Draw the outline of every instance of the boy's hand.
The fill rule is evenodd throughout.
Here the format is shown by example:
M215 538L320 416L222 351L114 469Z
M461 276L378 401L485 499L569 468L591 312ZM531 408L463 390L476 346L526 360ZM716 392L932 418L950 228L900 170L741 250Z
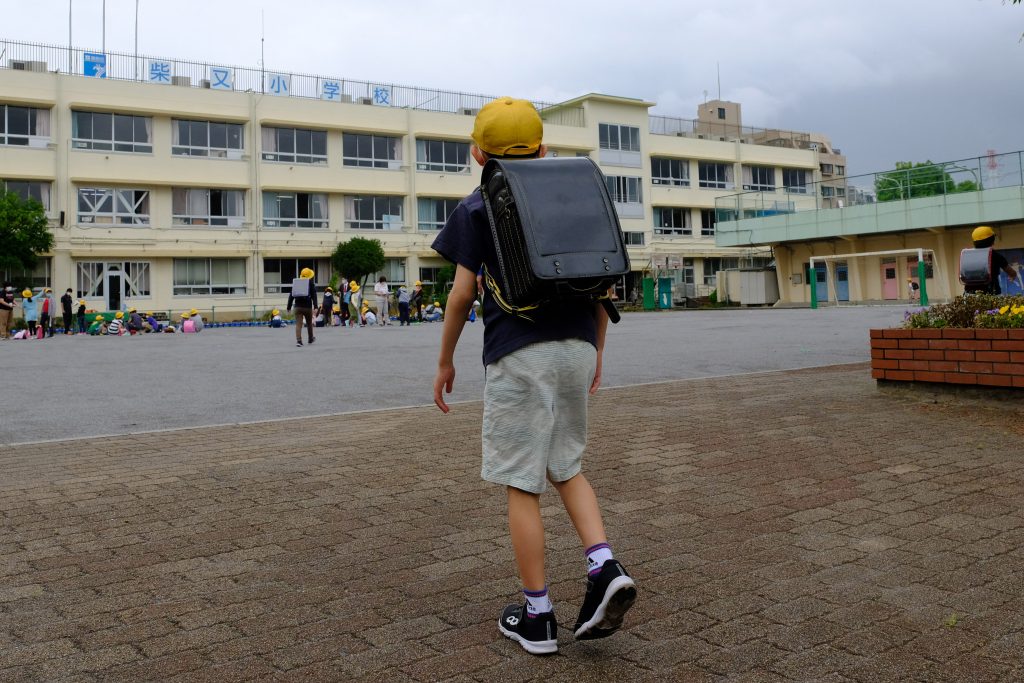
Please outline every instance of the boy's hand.
M590 395L596 394L600 386L601 381L602 359L601 354L598 352L595 375L592 384L589 390Z
M450 409L443 399L442 392L442 388L447 393L451 394L455 375L455 370L453 365L439 366L437 374L434 381L434 402L443 413L448 413Z

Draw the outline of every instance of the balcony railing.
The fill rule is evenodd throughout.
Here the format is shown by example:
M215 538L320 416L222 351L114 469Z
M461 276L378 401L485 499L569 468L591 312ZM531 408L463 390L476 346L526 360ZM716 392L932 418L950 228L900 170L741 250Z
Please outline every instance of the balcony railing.
M839 209L852 206L962 193L1002 187L1024 186L1024 151L951 161L930 163L908 168L825 180L809 184L803 197L794 197L794 188L777 188L773 191L755 191L721 196L716 199L716 215L720 231L728 231L721 222L823 209Z
M815 144L807 133L761 128L714 122L707 122L698 120L652 115L649 119L649 132L653 134L721 141L738 141L742 143L808 150L814 149Z
M319 75L292 73L272 70L114 52L107 52L105 58L105 75L106 79L150 82L147 70L150 62L171 64L170 79L173 87L211 88L211 69L231 69L233 78L231 90L239 92L267 93L274 88L274 76L284 76L288 96L309 99L324 99L326 82L334 101L475 116L478 110L496 97L492 96ZM101 51L71 47L0 39L0 68L85 76L85 53L97 53ZM533 101L543 120L549 124L577 127L585 127L583 108Z

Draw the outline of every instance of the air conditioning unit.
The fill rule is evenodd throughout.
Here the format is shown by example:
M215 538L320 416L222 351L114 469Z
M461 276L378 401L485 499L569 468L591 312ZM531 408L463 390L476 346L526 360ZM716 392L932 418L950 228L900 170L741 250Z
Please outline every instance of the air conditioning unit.
M200 87L206 89L210 89L211 85L210 86L210 81L207 79L202 79L200 82Z
M461 108L461 114L468 116L476 116L480 109L475 108Z
M237 149L227 149L226 152L226 158L236 160L242 159L243 155L243 150Z
M686 135L685 133L681 131L678 131L674 134L678 137L685 137Z
M372 98L368 97L359 97L357 101L358 104L368 105L372 105L374 103L373 102Z
M819 147L818 143L812 142L808 144L808 146L811 151L818 151Z
M191 80L189 76L172 76L172 85L188 87L192 86L191 85ZM203 87L209 87L208 85Z
M725 141L728 139L724 136L720 136L718 137L719 141Z
M352 96L348 94L341 94L340 97L340 101L346 103L351 103L352 101Z
M701 133L698 133L696 137L699 139L705 139L705 135Z
M34 72L40 72L42 73L47 71L47 62L43 61L21 60L9 60L10 69Z

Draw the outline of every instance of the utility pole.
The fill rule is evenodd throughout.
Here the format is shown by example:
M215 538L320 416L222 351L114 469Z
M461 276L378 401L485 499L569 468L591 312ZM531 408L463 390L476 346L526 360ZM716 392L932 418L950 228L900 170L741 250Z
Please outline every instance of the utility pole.
M134 57L135 69L135 79L138 80L138 24L139 4L139 0L135 0L135 53Z
M102 5L102 52L106 55L105 46L105 38L106 24L105 20L106 10L106 0L103 0Z

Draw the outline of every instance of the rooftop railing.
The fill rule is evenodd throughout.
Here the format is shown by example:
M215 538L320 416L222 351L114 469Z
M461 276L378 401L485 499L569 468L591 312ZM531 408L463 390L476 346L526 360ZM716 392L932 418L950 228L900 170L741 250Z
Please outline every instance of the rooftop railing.
M717 122L709 122L691 119L652 115L649 119L649 130L650 134L725 141L739 141L743 143L809 150L815 149L815 144L808 133L797 132L737 125Z
M0 68L94 77L99 63L106 79L145 82L163 82L170 86L218 89L381 106L474 116L481 107L496 97L492 96L319 75L286 72L274 70L114 52L107 52L101 63L87 56L101 53L79 48L0 39ZM583 108L533 101L543 120L550 124L577 127L585 127ZM150 69L155 63L161 71L158 80L153 80Z
M722 226L722 222L736 222L743 219L816 210L839 209L859 205L972 192L989 189L1024 185L1024 151L942 162L927 162L911 167L842 178L834 178L809 184L807 194L796 197L781 186L773 191L753 191L721 196L716 199L716 216L719 223L718 230L724 232L739 228Z

